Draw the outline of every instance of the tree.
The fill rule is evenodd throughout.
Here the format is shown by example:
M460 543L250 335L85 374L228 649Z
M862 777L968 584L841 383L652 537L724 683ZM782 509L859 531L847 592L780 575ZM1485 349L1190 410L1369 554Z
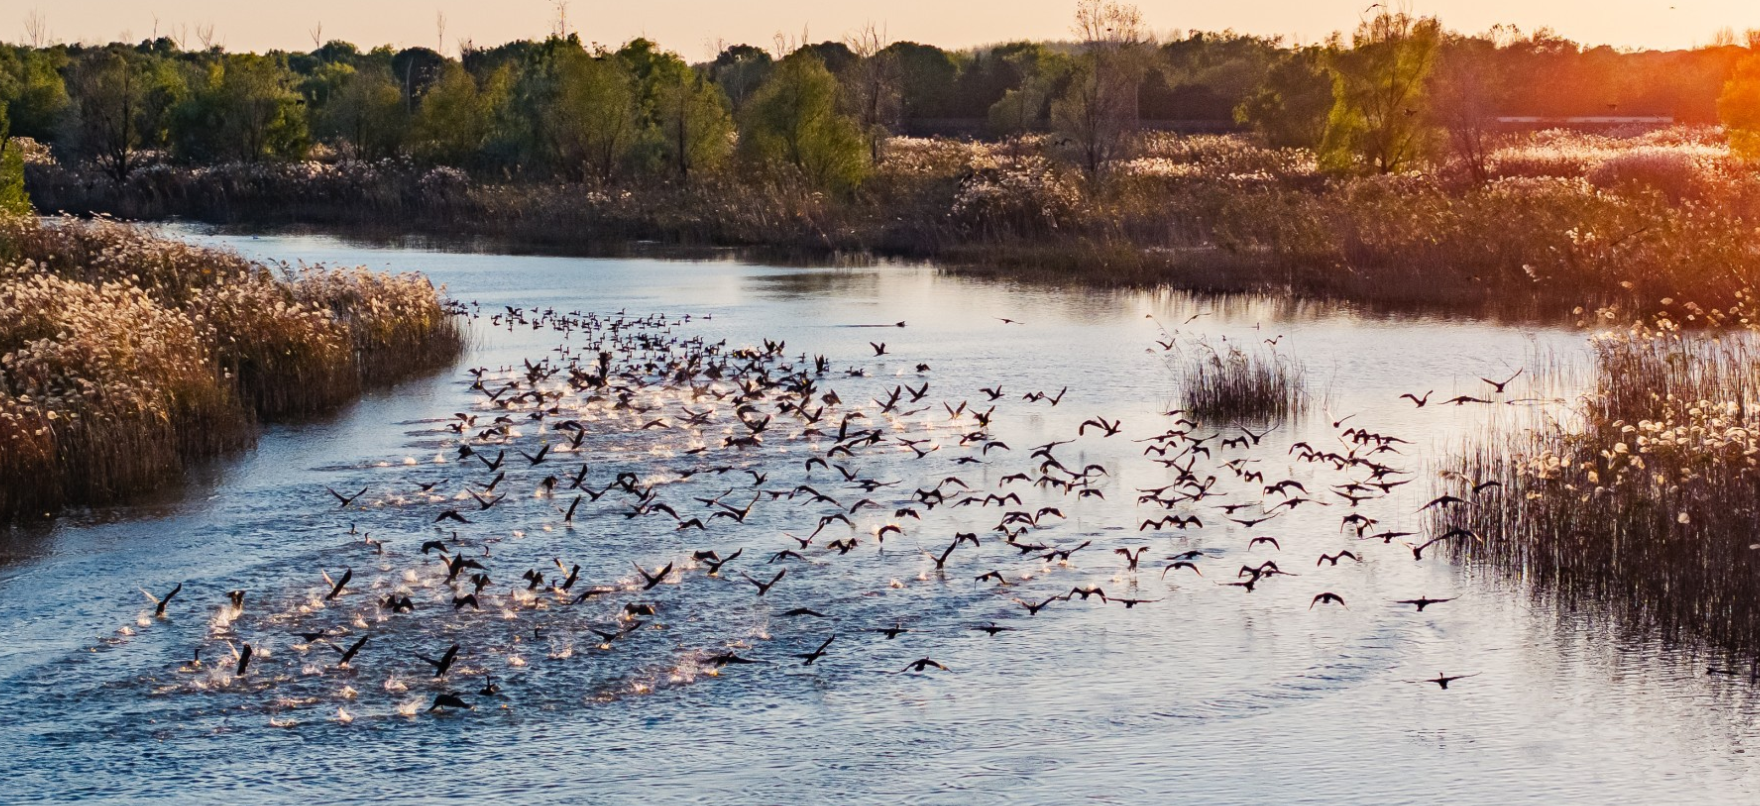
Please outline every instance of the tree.
M844 98L868 144L871 160L878 162L883 144L897 123L902 110L900 66L896 54L888 46L879 30L871 23L847 40L847 47L855 59L845 70Z
M93 162L118 181L125 179L134 165L134 158L142 143L141 115L146 103L146 84L130 53L124 49L114 47L88 51L69 67L68 86L73 111L68 123L67 141L74 153Z
M963 63L954 55L938 47L908 41L891 43L881 52L889 55L896 68L900 111L900 116L906 120L959 117L961 113L956 104ZM965 67L976 66L971 62L965 62ZM982 112L983 106L973 111Z
M10 123L5 105L0 104L0 215L29 215L32 209L24 184L24 165L21 147L12 141L10 134Z
M413 113L422 98L443 77L451 61L441 54L425 47L413 47L396 52L391 59L391 70L401 89L406 109Z
M352 71L336 88L328 100L315 114L315 124L322 135L346 145L354 158L368 160L388 158L395 155L400 148L409 119L401 92L389 70L372 65L363 65L362 69Z
M740 44L723 48L709 67L710 77L725 93L736 113L743 108L745 102L767 79L774 66L773 59L767 51L750 45Z
M1251 127L1262 135L1270 146L1284 148L1318 148L1325 133L1329 111L1333 104L1333 80L1323 65L1323 52L1320 48L1309 47L1285 55L1270 66L1262 84L1244 98L1234 111L1236 122Z
M53 140L70 105L61 69L68 61L64 49L40 50L0 45L0 103L9 120L13 136L30 137L44 142Z
M676 83L662 87L656 106L658 135L670 165L674 167L681 181L689 181L692 173L715 168L723 162L732 148L733 125L727 98L718 87L695 71L675 77Z
M1450 147L1459 163L1475 183L1484 183L1490 179L1489 160L1495 137L1494 117L1506 93L1495 42L1478 37L1451 37L1445 44L1430 80L1428 90L1434 117L1446 133Z
M256 161L266 157L293 159L302 157L308 144L308 128L302 106L304 102L293 89L293 75L271 57L253 54L228 56L218 89L224 142L230 144L234 156L245 161Z
M458 63L448 62L422 98L411 127L412 147L420 157L432 163L457 166L467 165L476 157L490 134L491 102L479 88L474 78Z
M1739 61L1724 85L1717 102L1719 116L1726 129L1731 151L1738 157L1749 160L1760 160L1760 55L1750 55Z
M778 62L768 81L755 92L740 116L740 149L752 164L771 169L791 169L813 186L837 190L850 190L864 179L868 170L868 151L857 122L838 111L840 90L837 80L812 52L799 51Z
M1066 55L1054 52L1039 44L1020 43L993 50L992 61L1001 63L1017 76L1015 87L1004 90L1001 97L987 109L988 121L992 130L1000 134L1018 134L1040 129L1046 120L1047 106L1059 84L1065 82L1072 68L1071 61Z
M593 176L605 181L612 180L641 134L636 93L636 79L628 63L612 54L591 55L578 49L564 57L558 68L557 94L545 116L545 131L559 165L570 175L582 179Z
M1066 90L1052 105L1052 123L1060 135L1073 147L1078 163L1092 182L1100 183L1109 164L1122 156L1132 142L1138 126L1138 90L1150 62L1149 38L1138 8L1108 0L1078 0L1074 29L1083 47Z
M1379 173L1403 171L1430 149L1431 128L1426 101L1426 80L1433 67L1441 35L1440 25L1435 18L1416 18L1405 12L1383 11L1360 24L1353 37L1352 48L1334 50L1328 61L1333 74L1334 100L1320 154L1322 165L1332 170L1352 170L1362 166Z

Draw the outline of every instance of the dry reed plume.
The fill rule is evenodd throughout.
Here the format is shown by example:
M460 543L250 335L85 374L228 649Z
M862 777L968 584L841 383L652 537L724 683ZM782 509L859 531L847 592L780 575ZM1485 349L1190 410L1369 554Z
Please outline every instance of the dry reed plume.
M233 254L155 236L144 229L114 222L0 217L0 521L50 515L65 507L113 502L174 480L187 462L251 444L257 419L314 414L354 398L365 385L384 383L453 361L463 348L463 332L426 278L319 269L282 274Z

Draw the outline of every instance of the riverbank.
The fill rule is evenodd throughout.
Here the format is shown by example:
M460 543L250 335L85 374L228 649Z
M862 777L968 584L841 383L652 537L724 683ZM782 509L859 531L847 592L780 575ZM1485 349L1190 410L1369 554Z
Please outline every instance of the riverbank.
M420 276L312 267L283 271L224 251L200 248L113 221L0 217L0 522L47 517L70 507L111 504L177 480L188 463L251 446L260 421L313 415L342 405L369 389L446 366L462 353L466 334L435 288Z
M1745 241L1760 218L1760 179L1733 157L1716 129L1675 129L1628 138L1547 132L1508 140L1486 159L1487 183L1470 182L1461 166L1443 166L1431 174L1341 178L1320 173L1308 151L1265 148L1242 136L1153 136L1097 186L1053 158L1055 149L1035 138L994 145L938 139L894 139L861 191L831 195L729 170L684 184L614 186L483 180L451 168L424 169L410 162L241 164L199 168L149 166L122 182L49 164L31 165L28 186L41 209L149 220L182 219L265 228L300 225L336 231L478 239L556 253L599 256L645 242L688 247L741 247L817 259L850 254L934 261L955 270L1020 280L1221 292L1274 291L1393 307L1441 308L1488 315L1555 316L1583 305L1647 306L1664 297L1691 298L1708 307L1726 307L1760 279L1760 256Z

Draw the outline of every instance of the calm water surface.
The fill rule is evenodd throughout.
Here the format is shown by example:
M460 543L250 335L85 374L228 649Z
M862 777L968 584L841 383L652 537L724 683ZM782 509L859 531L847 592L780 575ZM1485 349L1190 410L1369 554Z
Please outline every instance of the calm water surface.
M516 367L582 344L583 335L475 320L475 346L459 370L372 396L327 420L268 429L256 451L205 472L176 496L0 537L1 802L234 803L459 801L709 803L1760 803L1755 706L1743 685L1703 677L1703 660L1538 607L1508 584L1340 531L1345 504L1321 490L1346 476L1289 456L1295 441L1337 447L1335 418L1411 441L1403 456L1383 456L1418 480L1362 507L1387 529L1421 529L1417 509L1434 493L1429 462L1485 427L1485 406L1413 408L1400 393L1478 394L1537 355L1580 356L1581 334L1439 319L1371 317L1335 307L1132 293L1056 292L961 280L918 267L786 269L740 263L516 257L365 248L323 238L238 238L185 234L260 258L423 271L487 314L505 305L694 318L669 334L740 346L785 339L790 356L825 354L833 363L824 385L895 434L942 446L922 460L897 443L846 462L867 477L903 483L866 494L882 505L826 530L802 560L766 563L833 508L765 499L745 523L676 532L671 518L625 518L615 493L561 522L572 493L543 497L537 480L587 464L594 489L626 470L652 481L681 513L708 515L692 496L750 500L753 470L768 474L763 490L811 484L847 504L864 495L833 472L801 467L815 443L780 425L761 450L722 451L733 407L653 393L648 416L580 408L590 434L582 449L536 469L510 451L504 503L452 534L431 522L488 475L443 426L454 411L494 415L462 369ZM1178 393L1178 354L1281 337L1276 348L1304 363L1316 404L1251 447L1217 451L1212 471L1229 501L1258 501L1263 493L1219 465L1243 457L1271 481L1294 477L1334 507L1307 506L1249 531L1200 503L1204 528L1139 533L1139 520L1163 514L1133 492L1172 480L1132 442L1166 430ZM1023 538L1066 548L1090 541L1065 564L1024 556L993 535L999 507L937 507L920 521L890 517L911 493L949 476L1068 514ZM553 572L579 563L582 587L636 582L631 563L684 568L651 592L627 591L574 606L512 595L525 569ZM1090 499L1001 480L1035 468L1032 446L1071 438L1095 414L1124 421L1119 437L1090 434L1056 450L1064 465L1105 467ZM416 549L435 537L464 547L491 569L483 611L450 612L437 561ZM1001 383L991 432L1013 448L982 454L957 439L977 426L942 411ZM1038 601L1080 584L1151 602L1130 609L1075 599L1030 616L1014 599ZM654 602L660 612L628 637L602 647L594 635L632 601ZM1268 559L1301 576L1272 579L1250 594L1221 585L1240 564ZM870 399L927 380L926 410L888 419ZM330 647L291 634L326 629L371 640L346 672ZM678 416L681 404L722 408L713 427L641 430L643 419ZM956 549L942 575L922 551L941 551L959 530L986 533L982 547ZM1160 573L1163 555L1205 548L1204 576ZM432 684L420 659L465 645L449 684ZM250 680L228 680L229 640L260 648ZM375 601L400 585L421 600L417 615L386 616ZM691 550L745 551L718 579L690 561ZM422 714L435 690L463 690L475 711ZM140 587L159 594L183 582L169 619L155 620ZM326 605L324 575L353 569L352 593ZM790 575L761 599L734 569L767 579L784 566ZM245 614L233 623L217 615L229 590L247 590ZM1348 547L1365 562L1315 568L1315 556ZM1458 598L1419 613L1391 602L1420 595ZM715 669L707 657L728 650L765 663ZM356 508L340 509L325 489L369 489ZM1021 393L1066 387L1060 406L1021 401ZM836 634L826 657L808 668L792 658ZM1151 546L1136 574L1111 548ZM927 655L949 670L900 675L903 664ZM562 437L523 424L520 448ZM178 671L198 645L211 662L200 674ZM845 556L821 546L852 533L864 542ZM1308 608L1319 591L1338 592L1350 606ZM897 519L905 532L875 543L872 528ZM1416 679L1475 673L1444 691ZM1019 629L989 637L970 628L991 622ZM1176 334L1175 352L1158 347L1159 323ZM1282 549L1245 546L1257 535L1277 536ZM898 624L913 630L892 640L870 630ZM387 543L377 556L350 527ZM1012 584L973 581L994 568ZM502 695L474 693L492 675ZM828 617L782 616L800 606Z

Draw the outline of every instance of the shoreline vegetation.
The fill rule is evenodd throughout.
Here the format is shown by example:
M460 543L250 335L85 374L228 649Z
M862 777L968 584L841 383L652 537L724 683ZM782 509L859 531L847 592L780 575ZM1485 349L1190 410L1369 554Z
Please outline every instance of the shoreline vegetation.
M155 236L143 228L109 221L0 215L0 523L50 517L68 508L120 502L175 481L190 463L254 445L258 422L310 416L345 404L366 390L447 366L463 352L465 333L437 291L424 277L311 267L282 271L224 252Z
M998 143L894 137L860 192L843 198L796 186L752 184L730 176L681 184L484 183L445 168L425 169L410 161L166 166L135 172L126 182L53 164L28 166L29 187L42 209L250 227L298 226L399 236L481 239L532 250L596 255L638 244L745 248L808 258L855 255L935 261L953 270L1010 279L1219 292L1271 291L1393 308L1441 309L1493 316L1562 318L1578 306L1626 305L1690 294L1707 307L1726 307L1760 282L1760 257L1747 238L1760 218L1760 176L1730 152L1722 130L1673 128L1626 137L1552 131L1511 138L1488 156L1490 178L1478 184L1449 172L1338 177L1320 172L1312 152L1268 148L1246 135L1147 135L1099 193L1085 187L1079 172L1059 164L1045 135Z
M734 44L696 65L644 38L614 48L585 42L561 20L550 37L445 52L315 41L311 52L238 53L170 38L98 46L34 42L0 47L1 158L41 211L257 227L299 226L520 244L520 248L594 255L635 243L756 249L811 258L852 255L934 261L959 271L1025 280L1230 292L1264 290L1356 302L1511 317L1555 317L1577 306L1633 305L1671 295L1722 308L1760 279L1760 255L1745 240L1760 218L1760 32L1720 31L1707 46L1668 52L1614 50L1502 25L1477 35L1445 30L1438 19L1372 6L1350 32L1307 47L1229 32L1189 32L1159 41L1136 7L1111 0L1077 0L1070 41L1012 43L960 51L891 40L871 26L833 42L779 37L770 48ZM1577 127L1530 132L1532 121Z

